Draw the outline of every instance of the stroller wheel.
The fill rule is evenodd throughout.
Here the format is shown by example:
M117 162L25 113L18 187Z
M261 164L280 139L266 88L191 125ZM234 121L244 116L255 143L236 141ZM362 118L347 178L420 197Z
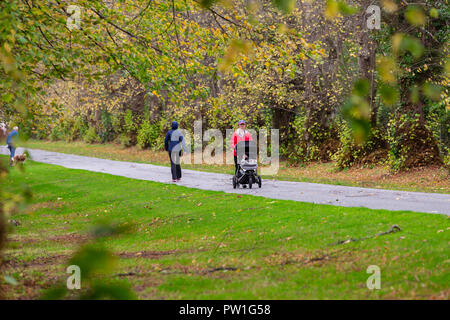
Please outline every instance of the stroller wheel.
M249 183L249 188L252 189L253 180L253 176L250 176L249 178L249 182L248 185Z
M233 188L236 189L237 185L237 180L236 176L233 176L233 180L232 178L233 184Z
M259 188L261 188L262 182L262 180L260 176L258 176L258 184Z

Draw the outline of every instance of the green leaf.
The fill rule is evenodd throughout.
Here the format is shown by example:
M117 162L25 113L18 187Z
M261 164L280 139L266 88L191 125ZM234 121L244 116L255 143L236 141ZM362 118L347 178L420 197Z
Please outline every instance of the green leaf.
M419 39L409 36L404 36L401 43L401 49L404 51L409 51L414 58L416 59L420 58L423 54L424 52L424 48Z
M364 97L368 95L370 87L369 81L366 79L360 79L355 82L353 92L356 96L357 95L361 97Z
M376 61L378 74L383 82L388 83L395 83L396 81L396 68L397 68L395 60L392 56L378 56Z
M326 8L324 14L326 18L331 19L335 18L338 15L339 11L339 6L336 0L327 0Z
M439 17L439 13L437 9L435 8L431 8L433 9L430 9L429 13L430 17L435 18L435 19Z
M419 102L419 88L417 86L413 86L410 90L410 98L411 102L415 104Z
M423 11L420 7L411 5L410 4L405 11L405 17L410 24L414 26L420 26L424 25L426 21L426 17Z
M339 13L343 15L350 15L354 14L360 10L356 7L351 6L346 3L346 1L327 0L326 8L324 13L326 18L331 19L335 18Z
M216 2L218 1L216 0L200 0L200 5L205 8L209 8L210 7Z
M343 106L342 112L344 117L348 122L352 130L352 134L354 139L357 144L360 144L367 140L370 133L371 124L370 123L371 111L370 106L366 98L365 98L369 92L370 86L367 79L359 79L354 84L353 93Z
M392 105L396 103L399 97L399 93L397 88L391 85L387 84L382 84L379 89L380 94L382 99L384 103L388 105Z
M338 6L339 12L343 14L344 15L351 15L356 13L357 11L358 13L358 8L349 5L344 1L338 1Z
M286 14L292 12L292 11L295 7L295 0L272 0L273 3L275 7L279 9L284 13Z
M40 299L43 300L60 300L64 298L68 292L66 287L62 285L60 285L49 289L45 291L44 292Z
M13 98L13 95L10 93L8 93L2 96L2 101L6 102L7 103L11 102Z
M425 96L432 100L437 101L441 100L440 99L442 88L441 86L431 83L425 83L422 87L423 92Z
M110 252L105 249L96 247L91 245L86 245L80 249L70 261L70 265L76 265L80 267L83 278L88 278L92 277L95 273L106 273L110 271L115 266L116 259Z

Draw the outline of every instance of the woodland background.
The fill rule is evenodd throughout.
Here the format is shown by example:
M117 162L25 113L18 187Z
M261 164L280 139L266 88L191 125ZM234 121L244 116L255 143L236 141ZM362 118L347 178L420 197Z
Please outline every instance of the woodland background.
M408 6L406 1L250 1L203 1L183 0L161 1L22 1L2 3L2 42L3 80L0 89L2 106L0 118L11 126L18 124L23 134L30 138L74 141L80 138L90 143L116 141L126 146L138 145L142 148L162 149L164 136L172 120L178 120L182 128L192 129L194 120L202 119L204 128L233 129L238 119L247 119L250 128L280 128L281 155L292 163L335 160L340 168L366 163L386 162L395 170L448 163L449 136L448 61L448 5L446 1L424 1ZM366 8L373 3L381 7L381 30L368 30ZM67 24L69 3L81 7L81 29L68 30ZM10 55L14 56L18 79L6 77Z
M449 165L450 132L449 73L449 9L447 0L406 1L402 0L315 1L311 0L74 0L10 0L0 2L0 120L11 128L17 124L24 138L72 141L83 140L89 143L117 142L126 147L137 145L142 148L162 149L164 136L172 120L177 120L182 128L191 129L194 120L202 119L204 128L232 129L239 119L246 119L251 129L280 129L280 155L294 165L317 161L334 161L338 168L381 163L396 171L420 167ZM26 186L20 195L11 193L0 184L0 250L6 239L6 218L20 209L31 196ZM381 7L381 30L369 29L366 21L373 16L365 9L374 4ZM74 15L67 12L68 5L77 5L81 10L81 28L69 29L66 21ZM6 161L0 163L0 182L4 183L7 172Z

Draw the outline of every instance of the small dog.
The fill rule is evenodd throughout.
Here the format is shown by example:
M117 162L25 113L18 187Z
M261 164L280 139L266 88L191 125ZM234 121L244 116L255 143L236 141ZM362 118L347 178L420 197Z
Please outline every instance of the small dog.
M13 159L13 162L14 164L19 163L23 163L25 162L27 157L26 154L21 154L23 155L15 155Z

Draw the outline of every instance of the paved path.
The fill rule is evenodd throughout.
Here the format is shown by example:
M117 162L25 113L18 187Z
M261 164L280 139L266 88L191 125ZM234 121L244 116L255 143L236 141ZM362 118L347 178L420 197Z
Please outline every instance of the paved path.
M420 212L437 213L450 215L450 194L423 193L352 187L334 185L270 180L263 180L262 188L244 189L233 189L230 175L189 170L183 170L183 180L178 184L186 187L209 190L222 191L229 193L248 194L276 199L290 200L323 204L329 204L350 207L365 207L375 209L402 210L408 210ZM34 161L63 166L69 168L86 170L105 173L137 179L155 181L165 183L171 183L170 167L165 167L145 164L108 160L33 149L27 149ZM9 154L9 150L4 147L0 147L0 154ZM21 154L24 150L19 148L16 153Z

